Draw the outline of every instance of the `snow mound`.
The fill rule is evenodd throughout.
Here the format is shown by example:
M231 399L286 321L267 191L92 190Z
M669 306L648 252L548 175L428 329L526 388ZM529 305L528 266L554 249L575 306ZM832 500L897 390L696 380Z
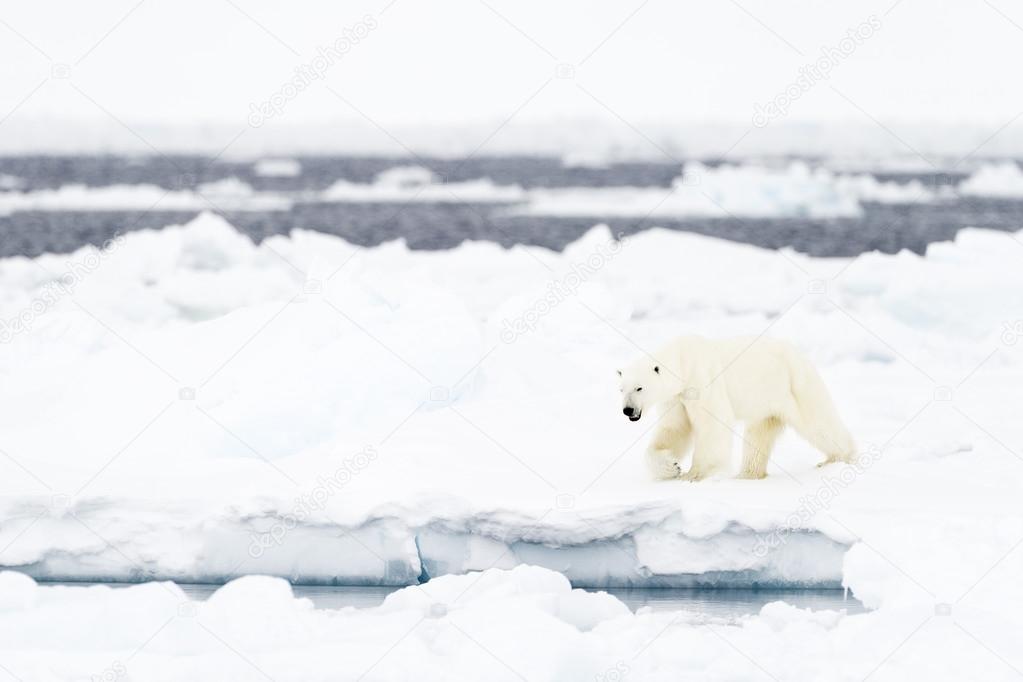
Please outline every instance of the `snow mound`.
M529 605L565 622L580 630L590 630L602 621L629 615L629 610L621 601L603 592L592 593L579 589L573 589L564 575L535 566L521 565L506 571L492 569L477 573L471 572L464 576L446 576L430 581L426 589L403 589L389 595L379 609L384 612L419 611L425 617L443 615L456 609L489 602L500 612ZM430 599L424 600L424 594L428 594Z

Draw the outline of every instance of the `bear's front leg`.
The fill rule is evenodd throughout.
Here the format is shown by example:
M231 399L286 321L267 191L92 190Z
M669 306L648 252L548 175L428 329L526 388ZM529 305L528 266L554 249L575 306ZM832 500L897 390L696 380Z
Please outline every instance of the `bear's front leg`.
M683 405L680 403L667 406L659 419L660 425L646 452L647 465L654 478L658 480L677 479L681 474L679 460L686 455L691 445L692 433L690 421Z
M721 409L721 418L708 409L697 408L693 415L694 452L690 469L681 476L682 480L694 482L702 480L708 476L725 468L730 460L732 441L732 433L726 420L731 417Z
M652 447L646 451L646 460L648 468L653 477L658 480L668 480L678 478L681 473L681 469L679 465L674 451L665 449L659 449Z

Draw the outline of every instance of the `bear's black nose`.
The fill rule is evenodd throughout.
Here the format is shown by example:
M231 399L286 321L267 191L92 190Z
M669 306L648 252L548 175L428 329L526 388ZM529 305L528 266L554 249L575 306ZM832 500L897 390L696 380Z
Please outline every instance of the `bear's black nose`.
M634 409L631 407L625 407L623 410L623 414L628 417L632 417L634 413Z

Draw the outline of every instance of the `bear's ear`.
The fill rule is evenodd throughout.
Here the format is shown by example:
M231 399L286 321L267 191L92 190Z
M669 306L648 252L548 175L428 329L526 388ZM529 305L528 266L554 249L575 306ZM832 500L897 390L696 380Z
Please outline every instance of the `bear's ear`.
M654 368L654 372L659 374L659 366L655 366Z
M617 372L617 374L620 378L622 375L622 371L620 370L616 370Z

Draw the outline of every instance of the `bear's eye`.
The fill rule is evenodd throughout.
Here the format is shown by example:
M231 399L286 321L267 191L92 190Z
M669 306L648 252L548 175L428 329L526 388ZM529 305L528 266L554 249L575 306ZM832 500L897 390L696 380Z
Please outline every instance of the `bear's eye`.
M642 387L638 387L634 390L636 390L636 392L642 391L643 390Z

